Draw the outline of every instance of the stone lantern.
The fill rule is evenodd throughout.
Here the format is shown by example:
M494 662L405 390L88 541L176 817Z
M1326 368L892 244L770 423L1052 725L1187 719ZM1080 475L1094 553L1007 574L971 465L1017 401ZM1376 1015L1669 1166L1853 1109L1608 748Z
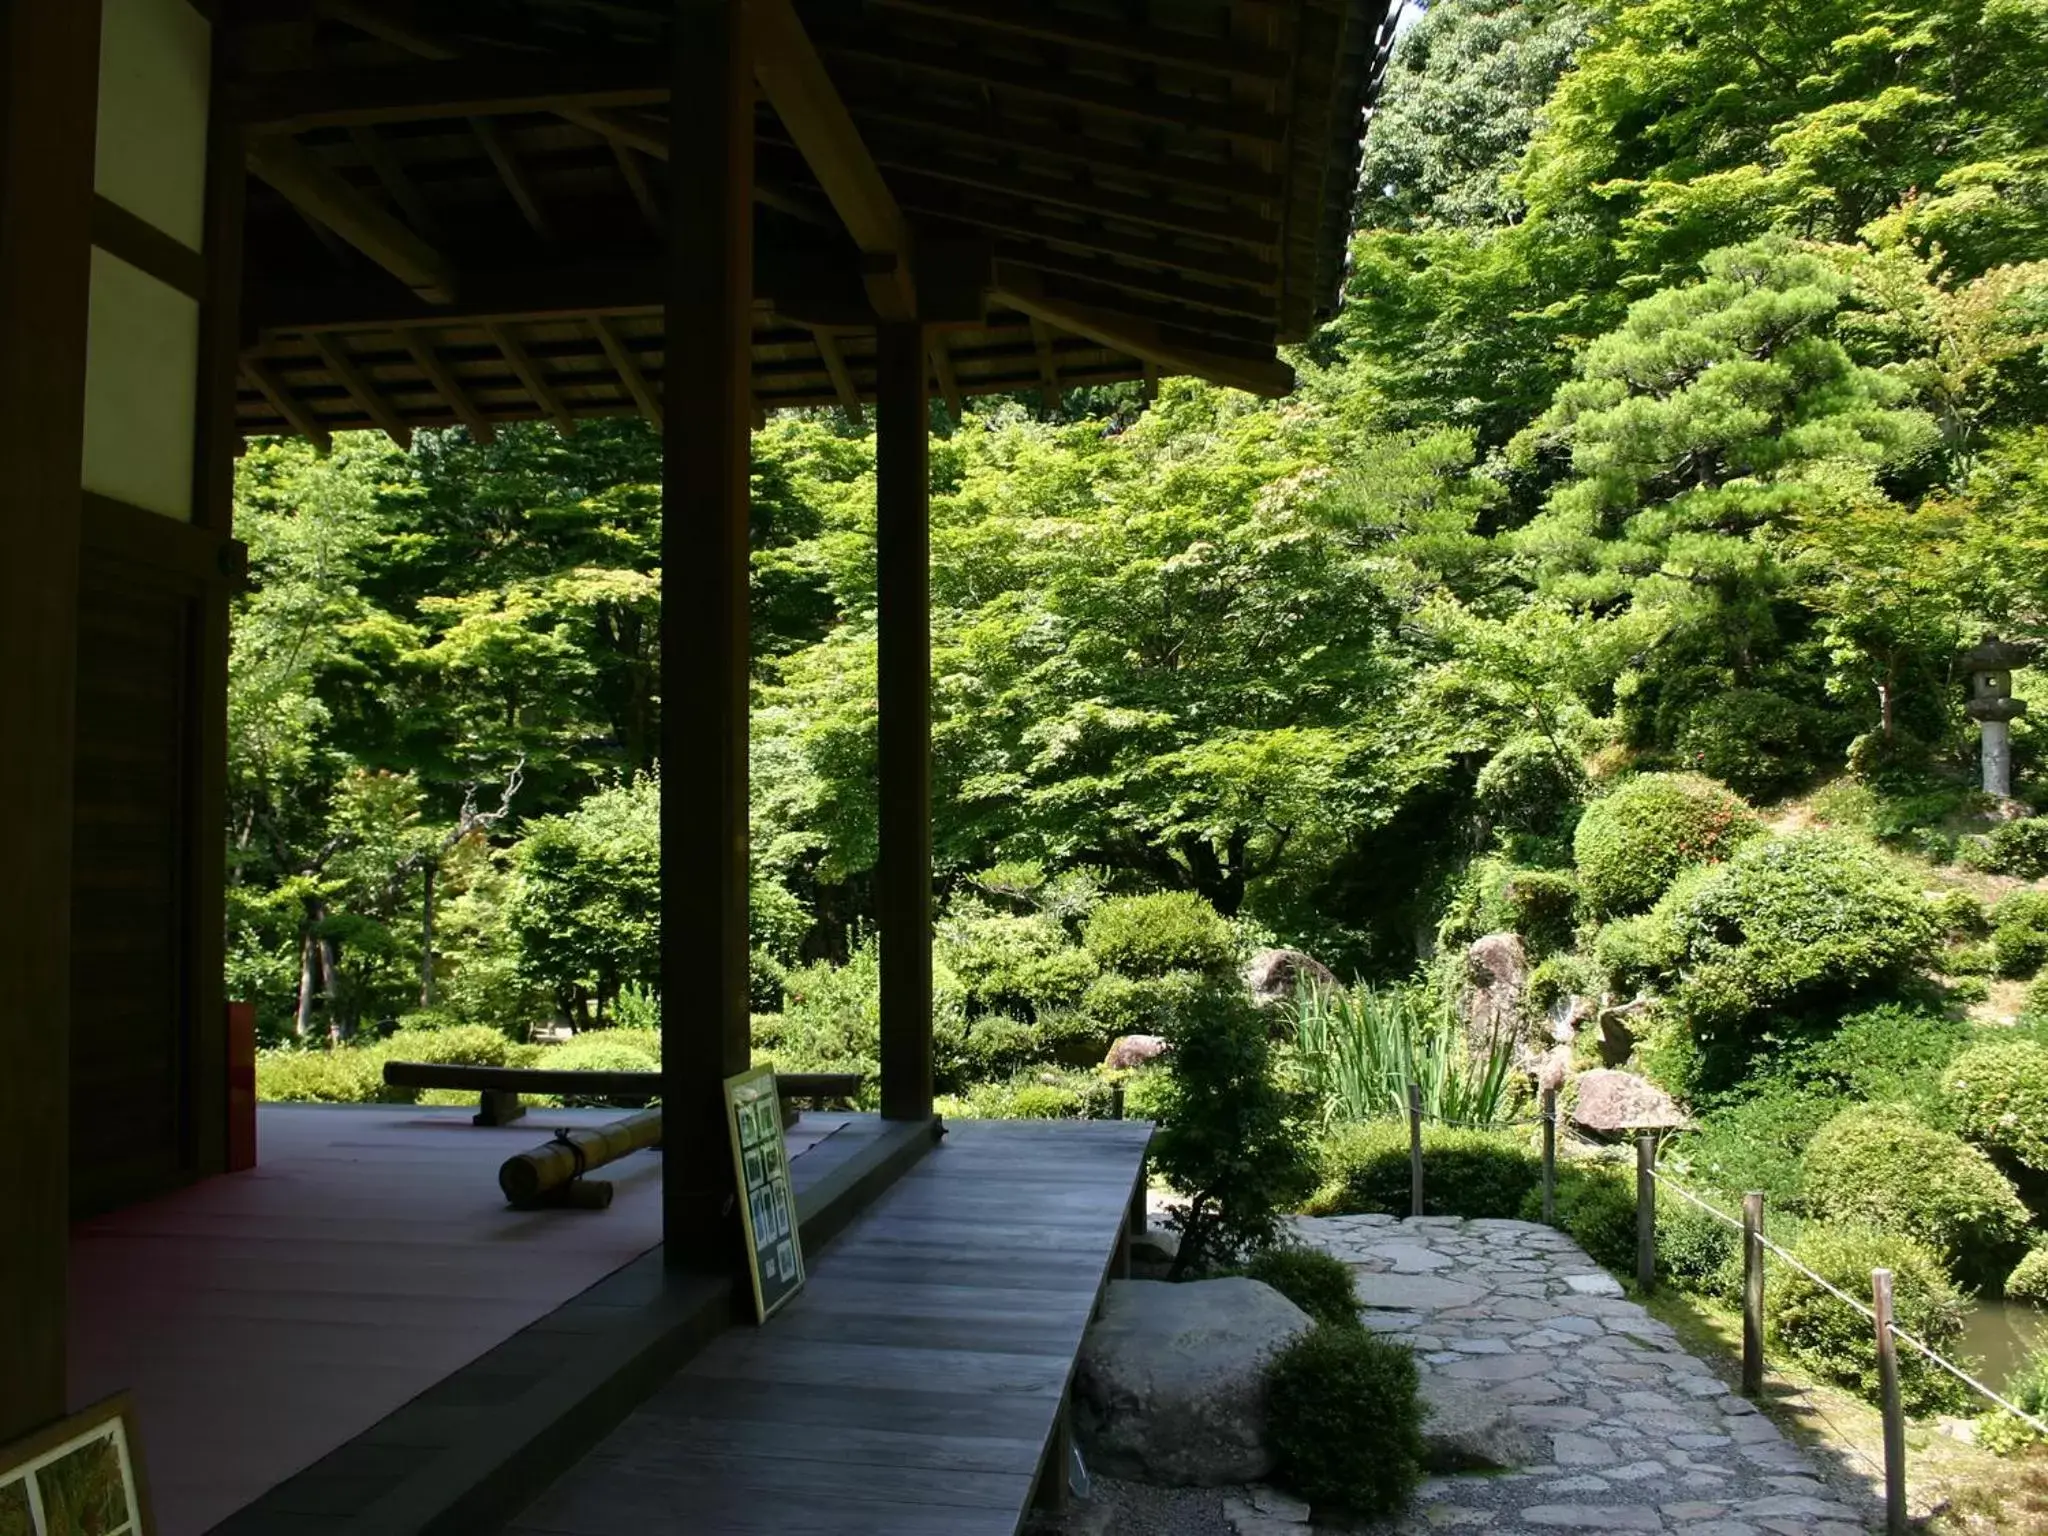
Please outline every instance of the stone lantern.
M2027 703L2012 696L2012 670L2027 665L2034 653L2031 646L1999 639L1991 635L1958 658L1958 669L1968 676L1970 695L1965 704L1966 713L1980 724L1983 791L2003 801L2011 796L2010 722L2027 711Z

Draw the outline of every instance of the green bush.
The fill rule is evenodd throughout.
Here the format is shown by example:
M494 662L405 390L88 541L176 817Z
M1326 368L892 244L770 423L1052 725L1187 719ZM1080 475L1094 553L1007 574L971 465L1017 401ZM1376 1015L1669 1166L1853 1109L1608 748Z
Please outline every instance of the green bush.
M1594 963L1610 990L1620 997L1635 996L1660 983L1674 971L1682 955L1682 947L1671 924L1660 914L1644 914L1608 922L1597 932L1593 947Z
M1520 1214L1525 1197L1540 1181L1540 1163L1526 1145L1513 1134L1424 1124L1424 1214L1485 1218L1513 1218ZM1384 1119L1345 1126L1326 1140L1321 1152L1321 1182L1305 1209L1315 1215L1377 1213L1407 1217L1411 1208L1409 1135L1405 1122Z
M1364 1519L1388 1519L1402 1512L1421 1479L1423 1405L1420 1400L1418 1371L1410 1350L1363 1329L1318 1326L1293 1341L1275 1357L1268 1374L1267 1439L1275 1457L1278 1481L1312 1504L1320 1520L1328 1512Z
M2022 979L2033 976L2048 960L2048 892L2023 890L2014 892L1998 903L1991 913L1992 929L1991 943L1997 970L2003 976Z
M1108 1119L1113 1109L1113 1088L1107 1081L1092 1074L1042 1071L1020 1073L1006 1081L978 1083L968 1088L964 1096L942 1100L939 1110L950 1118L989 1119Z
M1589 805L1579 821L1573 841L1581 895L1594 911L1611 916L1636 911L1651 906L1684 868L1725 859L1741 843L1761 830L1757 817L1733 792L1713 780L1690 774L1645 774L1624 781L1609 794Z
M1153 977L1176 971L1192 971L1220 979L1234 973L1237 949L1230 925L1202 897L1186 891L1106 899L1089 915L1084 932L1085 948L1102 967L1137 977Z
M1540 835L1554 832L1579 807L1583 781L1578 763L1562 754L1549 738L1533 733L1514 737L1504 743L1481 771L1474 787L1474 801L1491 826L1500 831Z
M1854 838L1834 833L1812 832L1750 842L1695 884L1680 884L1659 904L1655 915L1668 922L1682 953L1682 981L1675 995L1705 1054L1727 1050L1738 1074L1748 1045L1783 1013L1841 1004L1873 989L1901 981L1932 956L1940 931L1918 890L1887 855Z
M2048 1247L2036 1247L2028 1252L2014 1268L2007 1278L2004 1287L2004 1296L2010 1301L2020 1302L2037 1308L2048 1309Z
M1938 957L1938 965L1943 974L1952 977L1986 977L1996 974L2000 968L1999 958L1990 943L1966 943L1955 946Z
M1800 708L1777 694L1757 689L1733 689L1713 696L1692 706L1675 746L1686 766L1724 783L1750 799L1771 799L1795 786L1810 774L1812 760L1803 743L1803 722Z
M2048 1350L2036 1349L2031 1352L2016 1372L2008 1378L2001 1395L2034 1418L2048 1420ZM2023 1420L2003 1409L1996 1409L1979 1417L1975 1424L1977 1444L1999 1455L2010 1455L2028 1446L2040 1443L2042 1437Z
M780 1016L769 1015L756 1020L755 1043L779 1070L860 1072L873 1079L879 1072L879 949L871 939L856 946L843 966L822 961L793 970L788 975L784 1007ZM958 1033L958 1019L941 1009L934 1021L935 1039Z
M1294 1208L1313 1185L1315 1167L1301 1120L1302 1103L1275 1081L1267 1021L1234 979L1202 991L1173 1023L1164 1062L1167 1083L1158 1105L1159 1125L1152 1144L1154 1167L1183 1197L1169 1215L1182 1240L1175 1266L1176 1277L1191 1267L1228 1263L1244 1252L1272 1244L1280 1212Z
M1842 1291L1869 1304L1871 1271L1887 1267L1894 1275L1894 1314L1897 1324L1949 1358L1955 1358L1963 1335L1964 1307L1935 1252L1912 1237L1855 1226L1814 1225L1803 1232L1791 1249L1801 1262ZM1766 1288L1768 1326L1774 1342L1820 1376L1878 1403L1879 1387L1873 1327L1869 1319L1787 1265L1773 1263ZM1908 1411L1917 1415L1958 1410L1970 1400L1969 1389L1913 1349L1898 1350L1902 1397Z
M256 1063L257 1098L264 1102L363 1103L378 1101L382 1093L382 1053L349 1047L331 1049L275 1049L258 1052Z
M1980 938L1988 934L1990 926L1982 901L1968 891L1953 887L1928 898L1930 909L1946 933L1961 939Z
M1030 1022L1045 1010L1077 1005L1099 968L1094 956L1071 941L1060 922L1041 914L1018 916L996 913L968 904L937 925L935 956L960 982L966 1012L971 1019L987 1013L1005 1013Z
M1270 1286L1291 1301L1318 1324L1335 1327L1359 1327L1358 1304L1352 1271L1345 1263L1329 1254L1307 1247L1275 1246L1257 1251L1245 1265L1245 1275Z
M1690 1203L1671 1196L1660 1196L1656 1213L1656 1261L1659 1278L1686 1291L1731 1303L1739 1301L1742 1277L1742 1239L1739 1231Z
M1699 1132L1684 1137L1680 1146L1696 1177L1714 1188L1763 1191L1771 1212L1805 1210L1803 1156L1815 1134L1849 1105L1836 1094L1769 1079L1752 1096L1713 1110L1701 1117Z
M1181 970L1142 978L1113 973L1099 975L1087 988L1080 1007L1110 1038L1130 1034L1165 1035L1178 1015L1189 1006L1206 984L1199 972Z
M1915 1102L1931 1107L1939 1095L1940 1074L1970 1039L1970 1024L1927 1006L1889 1001L1848 1015L1815 1033L1780 1045L1771 1076L1776 1080L1820 1094L1861 1102Z
M1633 1175L1612 1164L1562 1163L1558 1166L1555 1193L1557 1225L1572 1237L1594 1262L1616 1272L1633 1273L1636 1253L1636 1207ZM1519 1215L1528 1220L1541 1219L1540 1168L1537 1185L1525 1198Z
M1992 1152L2004 1154L2029 1170L2048 1174L2048 1048L2029 1040L1992 1041L1967 1050L1950 1062L1941 1082L1961 1134Z
M1988 834L1984 864L1990 871L2031 880L2048 875L2048 817L2031 817L2002 823Z
M1862 1225L1913 1236L1927 1244L1965 1284L1992 1286L2002 1280L2026 1243L2029 1215L2011 1184L1982 1152L1950 1133L1929 1127L1895 1106L1863 1106L1840 1113L1817 1132L1803 1157L1804 1198L1811 1213L1822 1220Z
M385 1060L487 1066L512 1066L515 1045L502 1031L482 1024L430 1028L402 1028L384 1039L377 1048Z
M1576 954L1553 954L1532 967L1525 992L1527 1003L1533 1012L1543 1016L1573 995L1594 996L1600 991L1600 971L1592 959Z

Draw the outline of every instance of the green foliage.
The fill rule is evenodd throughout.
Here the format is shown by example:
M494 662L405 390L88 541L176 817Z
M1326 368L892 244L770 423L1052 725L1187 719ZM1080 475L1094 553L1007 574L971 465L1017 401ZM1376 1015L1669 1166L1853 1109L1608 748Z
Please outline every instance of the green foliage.
M1095 955L1073 944L1058 920L1040 913L1018 916L982 910L971 903L961 903L939 924L934 955L961 984L968 1017L1000 1012L1029 1021L1049 1009L1070 1008L1078 1003L1099 971Z
M1316 1326L1279 1351L1268 1370L1266 1437L1275 1457L1277 1480L1319 1509L1365 1519L1389 1519L1404 1510L1421 1478L1423 1406L1419 1398L1419 1375L1411 1351L1361 1328Z
M1742 1234L1717 1218L1682 1200L1661 1198L1656 1213L1656 1261L1658 1277L1684 1290L1732 1304L1740 1300L1742 1276Z
M1733 792L1709 779L1689 774L1643 774L1627 780L1587 807L1579 822L1573 843L1581 893L1596 912L1613 915L1641 910L1653 904L1681 871L1694 865L1722 860L1760 829L1756 817Z
M1817 1131L1803 1156L1804 1198L1812 1213L1823 1220L1864 1225L1923 1240L1962 1281L1972 1285L1997 1285L2025 1246L2029 1215L2009 1182L1984 1154L1952 1134L1926 1126L1894 1108L1872 1106L1849 1109Z
M1168 1217L1182 1235L1175 1275L1194 1265L1226 1264L1247 1250L1271 1245L1280 1213L1293 1208L1312 1186L1315 1168L1299 1122L1299 1102L1276 1082L1265 1019L1235 985L1220 985L1201 992L1173 1024L1165 1065L1167 1084L1158 1106L1158 1128L1151 1146L1154 1168L1182 1197Z
M1083 937L1087 952L1104 968L1138 978L1160 977L1179 970L1220 977L1230 974L1236 958L1236 945L1229 926L1203 898L1190 892L1167 892L1151 895L1113 898L1102 902L1088 917Z
M961 1097L940 1100L940 1112L952 1118L1024 1119L1109 1119L1113 1109L1112 1085L1097 1075L1039 1069L1017 1073L1004 1080L974 1082Z
M2007 896L1991 911L1993 956L1999 975L2023 979L2033 976L2048 960L2048 893L2022 889Z
M2003 1289L2007 1301L2021 1302L2037 1308L2048 1309L2048 1247L2036 1247L2028 1252L2014 1268L2006 1279Z
M1327 1253L1306 1247L1277 1245L1255 1252L1244 1266L1244 1275L1272 1287L1296 1305L1321 1327L1358 1328L1358 1303L1352 1271L1347 1264Z
M1600 978L1598 968L1592 959L1584 955L1567 953L1548 956L1535 965L1530 972L1525 995L1528 1007L1538 1016L1545 1015L1573 995L1590 996L1598 994Z
M1884 1267L1894 1276L1894 1316L1898 1325L1944 1356L1956 1359L1963 1335L1964 1306L1934 1250L1910 1236L1853 1226L1809 1226L1791 1248L1801 1262L1841 1291L1868 1304L1871 1272ZM1791 1267L1775 1265L1766 1289L1767 1325L1772 1342L1820 1376L1875 1402L1880 1401L1874 1331L1868 1317L1842 1302ZM1898 1351L1901 1393L1907 1412L1917 1415L1958 1411L1972 1399L1969 1389L1914 1350Z
M2048 1352L2036 1348L2006 1381L2001 1394L2019 1408L2037 1419L2048 1420ZM1977 1443L1999 1455L2008 1455L2041 1442L2042 1436L2023 1420L2003 1409L1995 1409L1977 1419L1975 1426Z
M1593 1261L1617 1273L1633 1273L1636 1254L1636 1203L1633 1177L1610 1164L1559 1163L1555 1188L1556 1224L1571 1235ZM1541 1195L1540 1186L1525 1195L1519 1215L1528 1220L1540 1219Z
M1574 878L1560 871L1516 867L1504 859L1487 858L1474 862L1454 890L1437 932L1438 946L1447 949L1461 949L1490 932L1511 931L1521 935L1530 951L1541 956L1569 946L1577 894Z
M1082 1012L1097 1023L1105 1035L1113 1037L1130 1034L1166 1034L1175 1018L1208 983L1195 971L1176 971L1157 976L1135 977L1114 973L1102 974L1090 983L1082 999Z
M1764 689L1732 689L1703 700L1688 711L1675 743L1677 754L1687 767L1725 784L1752 801L1770 800L1796 786L1811 770L1811 758L1804 739L1804 721L1798 708L1785 698Z
M2036 1173L2048 1173L2048 1048L2034 1040L1987 1041L1962 1053L1949 1062L1941 1083L1961 1134L1992 1153L1999 1154Z
M1698 1134L1685 1136L1679 1145L1689 1166L1703 1183L1712 1188L1763 1191L1770 1211L1804 1211L1804 1153L1813 1136L1848 1105L1834 1094L1768 1079L1749 1096L1703 1115Z
M2011 875L2030 880L2048 876L2048 817L2029 817L1998 824L1988 835L1988 856L1985 866L1992 872Z
M1522 1138L1508 1133L1460 1129L1426 1122L1423 1129L1424 1214L1484 1218L1512 1218L1522 1214L1525 1199L1540 1181L1540 1165ZM1409 1133L1405 1122L1382 1120L1339 1127L1321 1145L1321 1180L1305 1209L1315 1215L1375 1213L1407 1217L1411 1208Z
M1481 771L1474 785L1474 803L1495 830L1540 835L1558 832L1578 810L1585 789L1579 765L1555 742L1539 734L1524 734L1505 741Z
M1407 1115L1410 1086L1420 1089L1423 1112L1429 1119L1488 1125L1504 1113L1516 1043L1510 1038L1497 1039L1483 1058L1470 1052L1462 1025L1446 998L1420 983L1377 988L1361 983L1347 989L1308 987L1290 1007L1294 1028L1290 1064L1303 1079L1326 1124Z
M263 1102L362 1103L377 1101L382 1092L382 1054L344 1046L330 1050L271 1049L257 1053L257 1098Z

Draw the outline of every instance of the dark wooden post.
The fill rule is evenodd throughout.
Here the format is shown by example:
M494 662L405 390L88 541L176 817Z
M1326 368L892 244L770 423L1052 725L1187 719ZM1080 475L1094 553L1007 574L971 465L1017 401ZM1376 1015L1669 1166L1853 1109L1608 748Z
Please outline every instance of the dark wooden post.
M1422 1138L1422 1099L1419 1085L1411 1082L1407 1087L1411 1172L1411 1216L1418 1217L1424 1214L1424 1172Z
M676 0L671 114L669 282L666 313L662 674L662 1008L665 1135L664 1222L669 1266L722 1271L738 1260L734 1176L723 1118L722 1081L750 1063L748 959L748 504L751 415L752 175L755 92L740 0Z
M0 0L0 464L0 519L8 545L0 563L0 765L0 971L7 983L0 1009L0 1118L15 1146L9 1192L0 1208L0 1444L62 1416L66 1408L66 1262L69 1225L69 1034L74 665L81 518L84 385L99 45L99 5Z
M1639 1132L1637 1139L1637 1282L1646 1294L1655 1287L1655 1166L1656 1138L1654 1132Z
M1908 1528L1905 1431L1895 1338L1893 1331L1893 1274L1885 1268L1872 1271L1873 1309L1880 1383L1886 1487L1886 1529L1889 1536L1903 1536Z
M1743 1286L1744 1307L1742 1389L1746 1396L1756 1398L1762 1396L1764 1373L1764 1252L1761 1241L1764 1228L1764 1194L1750 1191L1744 1195L1743 1212L1744 1275Z
M1555 1223L1555 1179L1557 1094L1555 1089L1545 1088L1541 1095L1542 1145L1541 1163L1542 1219L1547 1224Z
M930 789L929 404L922 327L913 323L884 323L877 333L878 687L880 838L877 903L881 948L881 1110L888 1119L921 1119L932 1112L932 929Z

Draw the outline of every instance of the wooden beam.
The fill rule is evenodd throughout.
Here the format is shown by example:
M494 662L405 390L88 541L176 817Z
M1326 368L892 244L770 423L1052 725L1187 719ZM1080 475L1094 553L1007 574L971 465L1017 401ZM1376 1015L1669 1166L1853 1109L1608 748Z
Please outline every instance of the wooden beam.
M957 425L964 417L964 403L949 344L944 332L933 332L930 339L931 358L941 393Z
M737 1277L741 1243L722 1083L749 1065L749 554L754 96L746 14L738 0L671 0L676 36L669 63L675 98L670 188L662 541L665 622L662 626L661 968L663 1100L676 1128L665 1143L662 1187L666 1265Z
M380 5L364 0L319 0L318 11L330 18L344 22L373 37L425 59L447 60L459 57L460 49L438 34L408 19L388 4Z
M817 348L841 405L849 417L857 424L864 420L861 400L836 336L829 331L819 330L814 332Z
M593 316L591 325L608 359L640 413L658 431L663 430L664 421L661 403L624 339L617 331L613 322L602 316Z
M399 332L400 338L423 375L441 398L467 427L474 441L480 444L490 444L496 440L495 428L469 395L451 369L440 357L428 332L416 329Z
M529 178L497 121L487 115L470 118L471 126L503 183L525 220L543 240L553 240L554 234Z
M406 220L421 237L431 241L436 237L435 219L416 187L383 138L373 126L358 126L350 130L351 139Z
M962 26L989 30L1179 69L1198 70L1261 82L1282 82L1291 74L1292 58L1287 52L1230 38L1204 36L1156 27L1116 24L1108 18L1083 15L1028 0L978 0L966 8L950 0L872 0L882 8L938 18Z
M1143 364L1142 394L1144 401L1149 404L1156 401L1158 391L1159 371L1157 363L1149 360Z
M338 337L322 334L311 338L313 346L330 373L372 421L402 449L410 449L413 435L412 429L355 364Z
M563 435L573 435L576 430L576 420L562 400L548 384L539 368L520 342L503 325L491 324L485 327L486 333L503 356L537 408L554 420Z
M877 692L879 829L876 908L881 947L880 1024L881 1111L889 1119L918 1119L930 1116L933 1100L932 1049L933 1015L931 769L931 648L928 403L925 338L916 324L884 324L877 330Z
M1030 315L1030 329L1040 372L1042 409L1047 417L1057 415L1061 394L1056 365L1054 361L1051 334L1044 321L1035 315Z
M0 8L0 338L0 458L8 467L0 504L9 546L0 566L0 649L7 675L0 692L0 863L0 970L7 982L0 1014L0 1118L12 1142L10 1186L0 1208L0 1446L62 1418L67 1409L67 1258L70 1240L73 759L87 330L100 20L97 4L16 4Z
M669 158L669 128L667 122L650 119L640 114L570 107L560 110L556 115L607 138L621 155L622 165L631 160L626 150L638 150L666 163ZM755 201L809 223L838 230L841 224L832 211L758 180L753 193Z
M1153 364L1163 373L1190 374L1267 397L1283 396L1294 388L1293 370L1283 361L1235 357L1181 342L1155 322L1071 302L1047 293L1035 273L999 262L992 298L1033 318Z
M917 316L917 300L911 268L911 238L908 224L868 150L809 37L796 16L790 0L753 0L751 7L756 74L779 119L867 261L864 273L874 310L886 320L909 321Z
M451 265L430 243L366 197L294 139L280 136L252 139L247 148L248 169L312 219L329 228L428 301L445 303L452 299L455 286Z
M245 356L241 361L241 369L295 433L308 439L321 455L329 453L332 447L331 435L307 405L299 400L267 361L259 357Z
M618 140L609 140L622 178L650 228L659 235L665 229L665 219L655 197L651 183L639 158L639 151Z
M245 127L260 134L293 134L314 128L558 111L565 106L634 107L665 102L669 94L659 61L643 49L608 53L507 53L359 69L320 69L259 75L242 84L233 97L238 117Z

